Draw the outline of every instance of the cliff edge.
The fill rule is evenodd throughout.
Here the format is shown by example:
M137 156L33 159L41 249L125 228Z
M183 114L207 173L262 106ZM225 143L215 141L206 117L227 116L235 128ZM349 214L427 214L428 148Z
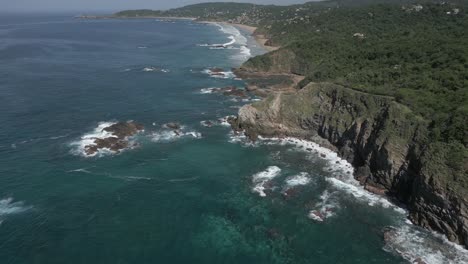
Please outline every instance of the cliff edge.
M273 92L264 100L241 108L237 118L233 123L233 129L242 130L254 141L258 135L272 137L291 136L315 141L335 150L355 166L355 176L369 191L393 197L408 208L411 221L420 226L443 233L451 240L468 247L468 197L464 180L466 176L466 160L464 160L464 145L454 143L431 142L428 128L429 122L414 113L407 107L396 102L392 97L375 95L357 91L339 85L328 83L311 83L296 92Z

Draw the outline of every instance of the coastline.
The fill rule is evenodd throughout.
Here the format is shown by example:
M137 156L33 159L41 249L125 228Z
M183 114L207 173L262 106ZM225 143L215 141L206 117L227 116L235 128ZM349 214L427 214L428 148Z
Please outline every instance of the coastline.
M282 47L270 46L266 44L269 39L263 35L259 34L255 34L257 27L245 25L246 24L233 23L222 21L219 22L215 21L196 21L202 23L221 23L233 26L244 30L250 33L253 38L254 38L258 45L269 52L275 51ZM83 15L81 16L77 16L74 18L81 19L161 19L182 20L186 20L195 21L198 19L194 17L170 17L152 16L130 17L108 16L91 16Z
M269 52L271 52L279 49L281 47L275 47L266 45L266 43L269 39L267 37L266 39L264 35L259 35L255 34L257 27L250 26L242 24L225 22L221 22L244 30L250 33L251 35L255 40L259 46L263 48Z

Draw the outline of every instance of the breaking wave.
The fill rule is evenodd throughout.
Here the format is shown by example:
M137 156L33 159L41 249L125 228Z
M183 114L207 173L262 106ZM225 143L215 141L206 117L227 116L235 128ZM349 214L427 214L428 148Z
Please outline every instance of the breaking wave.
M210 77L214 78L225 79L232 79L236 77L234 73L231 71L227 71L213 72L213 71L209 69L206 69L202 71L202 73L210 75Z
M441 235L422 230L408 223L404 223L399 227L391 227L386 231L384 236L385 240L385 245L384 250L397 254L401 256L412 263L445 264L451 263L455 264L468 263L468 251L460 246L448 241L446 238Z
M261 197L265 197L266 195L265 190L270 189L271 189L271 185L270 181L274 178L280 175L281 171L280 167L274 166L270 166L265 170L255 174L252 177L252 182L254 186L251 191L258 193Z
M202 134L196 131L187 130L186 126L181 126L181 128L176 130L163 127L161 130L154 132L151 135L151 140L154 142L164 143L167 142L172 142L180 139L189 138L199 139L202 138Z
M73 154L85 157L100 156L108 154L113 154L112 150L106 149L101 149L94 154L90 155L86 154L86 146L93 145L96 139L102 139L114 136L113 134L104 130L106 128L116 124L116 122L100 122L97 127L90 132L85 134L78 140L69 144L72 148L72 154Z
M310 175L306 172L302 172L297 175L291 176L286 179L285 182L288 188L289 187L294 187L298 186L305 185L309 184L311 181Z
M320 202L316 203L314 209L311 210L308 215L309 218L316 221L321 222L335 215L339 207L339 204L337 200L335 194L337 193L331 192L331 193L327 190L325 190L320 196Z
M315 143L294 138L274 139L264 139L260 138L263 142L259 144L269 144L292 145L296 150L314 153L314 157L319 157L327 161L328 165L325 170L331 172L331 176L325 178L330 185L319 197L320 201L313 205L307 217L318 222L323 222L327 219L336 215L340 209L339 199L342 199L342 193L350 194L356 201L364 202L369 206L379 206L383 208L390 208L396 213L394 216L399 223L396 227L391 227L391 231L386 233L384 250L397 254L401 256L412 263L451 264L468 263L468 251L461 246L451 242L444 236L421 228L413 225L407 218L408 214L407 211L393 204L385 197L368 192L354 179L352 166L346 161L338 157L337 153L322 147ZM264 194L262 187L264 185L259 185L259 193ZM305 182L305 177L300 180L294 182ZM239 137L241 142L246 139L245 138Z
M222 33L229 35L228 37L229 41L225 43L219 44L199 44L198 46L204 47L208 47L211 49L239 49L239 53L233 56L233 59L240 60L245 60L251 56L251 51L247 45L248 41L246 37L242 35L242 33L235 27L231 25L224 23L211 23L216 26L217 26Z

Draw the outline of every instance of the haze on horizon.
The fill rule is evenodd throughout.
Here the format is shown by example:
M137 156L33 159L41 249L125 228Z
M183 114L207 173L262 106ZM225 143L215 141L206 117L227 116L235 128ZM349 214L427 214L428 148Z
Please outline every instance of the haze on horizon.
M166 9L179 7L191 4L207 2L245 2L259 4L264 4L287 5L307 2L312 0L98 0L41 0L39 4L37 0L2 0L0 6L0 10L4 12L106 12L104 11L111 12L129 9Z

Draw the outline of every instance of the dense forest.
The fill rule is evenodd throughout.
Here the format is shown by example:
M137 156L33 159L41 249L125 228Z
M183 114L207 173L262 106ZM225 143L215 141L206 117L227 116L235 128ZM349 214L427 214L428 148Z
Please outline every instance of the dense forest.
M449 147L451 165L466 176L468 155L467 149L468 143L468 18L467 13L468 1L418 1L396 0L343 0L337 1L310 2L302 5L282 6L223 3L211 3L194 5L165 11L137 10L117 13L117 17L173 16L178 17L192 17L199 20L222 21L245 24L257 27L256 34L266 35L269 40L266 44L282 47L273 53L292 52L294 60L281 62L289 65L290 72L306 76L299 88L310 82L331 82L369 93L392 96L399 102L409 107L417 117L428 121L429 141L441 143ZM269 72L274 67L271 53L250 59L244 66Z

